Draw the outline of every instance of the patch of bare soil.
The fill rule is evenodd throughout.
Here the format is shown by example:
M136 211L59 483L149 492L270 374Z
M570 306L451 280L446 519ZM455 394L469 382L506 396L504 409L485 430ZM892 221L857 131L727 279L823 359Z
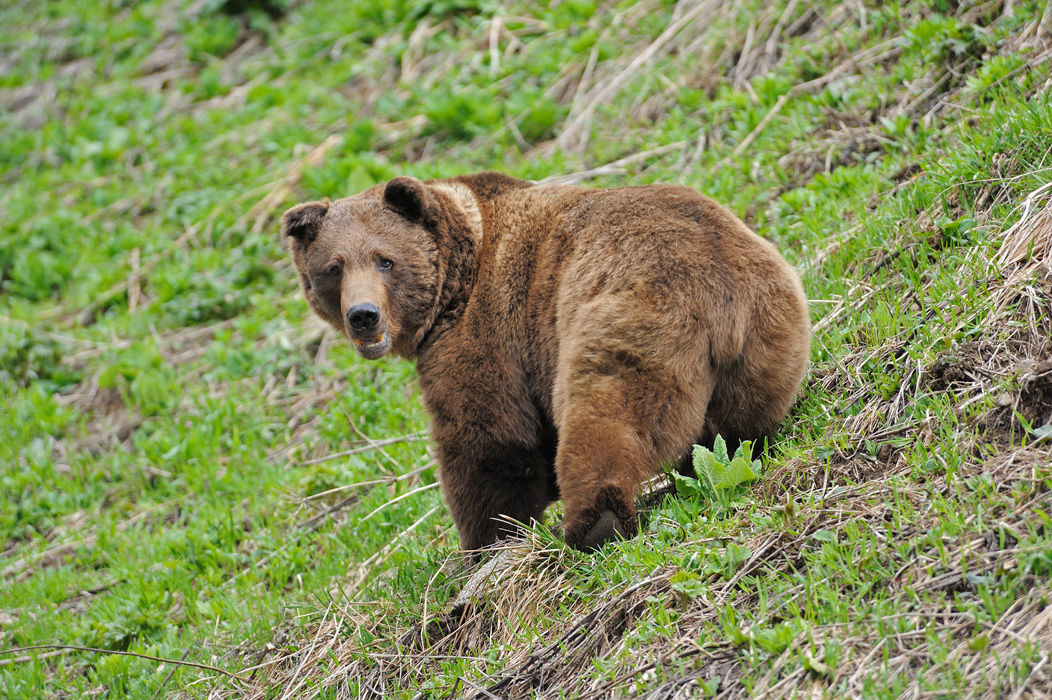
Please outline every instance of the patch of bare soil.
M941 354L925 372L929 389L934 391L948 392L961 398L960 404L968 404L987 397L989 405L974 420L985 440L1002 447L1017 441L1026 434L1023 421L1033 429L1052 422L1052 359L1052 344L1047 336L1022 339L1017 337L1011 341L986 339L967 342Z
M1001 392L996 395L993 407L978 420L978 424L987 441L999 447L1006 447L1027 437L1027 427L1031 430L1052 424L1052 361L1035 363L1018 377L1014 390Z
M971 385L982 377L990 377L990 371L983 368L984 363L980 352L981 342L965 342L953 350L944 352L928 369L927 374L930 388L935 391L961 389Z

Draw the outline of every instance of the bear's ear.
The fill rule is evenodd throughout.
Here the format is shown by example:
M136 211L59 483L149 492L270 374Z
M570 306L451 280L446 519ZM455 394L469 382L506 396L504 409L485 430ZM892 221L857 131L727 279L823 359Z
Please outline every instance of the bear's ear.
M427 192L423 183L415 178L407 176L400 176L388 182L383 195L385 203L400 215L413 222L420 222L424 217L428 202Z
M286 211L282 217L281 226L283 235L292 237L305 246L309 246L317 236L322 222L329 208L330 203L327 198L322 200L300 204Z

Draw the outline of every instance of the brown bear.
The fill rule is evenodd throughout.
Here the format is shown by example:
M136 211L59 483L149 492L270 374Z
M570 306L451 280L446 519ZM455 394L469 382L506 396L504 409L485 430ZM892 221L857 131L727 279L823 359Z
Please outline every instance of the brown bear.
M730 442L766 437L777 428L793 401L808 362L810 331L807 302L798 276L773 247L723 207L688 187L658 185L605 189L535 184L493 172L429 181L402 176L346 199L302 203L283 214L282 225L310 308L353 341L362 357L374 360L388 352L415 359L440 463L440 482L465 550L487 546L512 527L506 518L527 524L560 496L565 502L564 537L574 547L592 549L617 536L631 536L637 527L634 499L640 484L669 460L688 459L693 443L711 444L717 432Z

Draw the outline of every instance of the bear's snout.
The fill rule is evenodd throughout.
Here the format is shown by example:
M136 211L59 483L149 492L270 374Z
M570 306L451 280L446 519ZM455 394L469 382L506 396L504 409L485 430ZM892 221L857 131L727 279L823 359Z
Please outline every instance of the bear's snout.
M346 313L348 325L354 333L367 333L375 331L380 321L380 309L375 305L371 303L364 303L353 306Z
M370 302L363 302L352 305L345 313L347 335L354 341L355 347L359 354L366 359L377 359L386 353L391 347L392 338L388 324L378 306Z

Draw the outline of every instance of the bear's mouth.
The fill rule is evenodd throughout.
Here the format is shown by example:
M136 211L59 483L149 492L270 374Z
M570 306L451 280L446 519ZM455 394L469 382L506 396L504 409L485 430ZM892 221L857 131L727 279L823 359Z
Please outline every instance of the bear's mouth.
M381 333L374 338L353 338L356 350L364 359L377 359L387 352L390 347L390 334Z

